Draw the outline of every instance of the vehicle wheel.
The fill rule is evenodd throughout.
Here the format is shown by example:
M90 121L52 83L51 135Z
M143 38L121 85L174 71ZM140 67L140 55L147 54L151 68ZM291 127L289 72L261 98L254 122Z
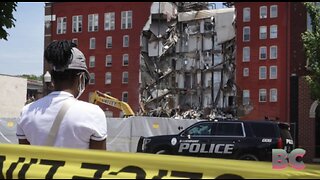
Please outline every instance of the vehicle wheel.
M241 156L240 156L239 160L248 160L255 161L259 161L257 157L254 155L250 154L246 154Z
M156 150L155 153L156 154L171 154L171 152L169 150L165 149L158 149L160 150Z

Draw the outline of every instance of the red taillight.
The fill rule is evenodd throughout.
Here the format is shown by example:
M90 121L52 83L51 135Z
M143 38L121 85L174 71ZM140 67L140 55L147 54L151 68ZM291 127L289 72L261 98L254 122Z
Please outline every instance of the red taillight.
M280 149L283 149L283 143L282 138L279 138L277 143L277 147Z

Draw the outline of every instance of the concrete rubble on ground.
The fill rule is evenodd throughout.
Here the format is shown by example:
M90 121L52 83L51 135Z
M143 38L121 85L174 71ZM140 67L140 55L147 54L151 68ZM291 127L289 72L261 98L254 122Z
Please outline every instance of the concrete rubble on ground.
M234 25L235 15L235 8L213 9L209 10L206 2L154 2L151 7L151 14L148 21L145 25L141 34L140 85L140 115L148 116L169 117L188 119L212 119L216 117L231 117L235 116L236 110L235 104L236 99L235 70L235 29Z

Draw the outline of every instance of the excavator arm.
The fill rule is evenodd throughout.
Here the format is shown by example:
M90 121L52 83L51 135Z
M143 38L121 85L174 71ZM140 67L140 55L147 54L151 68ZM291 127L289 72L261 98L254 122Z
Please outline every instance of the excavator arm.
M134 116L135 115L133 111L129 105L125 102L118 100L118 99L104 93L97 91L95 91L91 97L90 99L90 103L97 104L98 102L101 103L114 107L118 109L122 110L122 113L123 111L125 117L132 116Z

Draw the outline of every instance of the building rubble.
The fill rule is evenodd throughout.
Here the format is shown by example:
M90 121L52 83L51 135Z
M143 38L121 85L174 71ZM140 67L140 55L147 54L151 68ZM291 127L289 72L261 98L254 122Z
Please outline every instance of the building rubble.
M235 8L214 9L208 10L208 3L202 2L178 2L174 3L170 2L154 2L151 7L151 14L148 21L143 29L141 36L140 83L140 111L139 115L163 117L170 117L188 119L213 119L217 117L233 117L236 113L236 86L234 81L235 75L235 29L234 25L235 13Z

